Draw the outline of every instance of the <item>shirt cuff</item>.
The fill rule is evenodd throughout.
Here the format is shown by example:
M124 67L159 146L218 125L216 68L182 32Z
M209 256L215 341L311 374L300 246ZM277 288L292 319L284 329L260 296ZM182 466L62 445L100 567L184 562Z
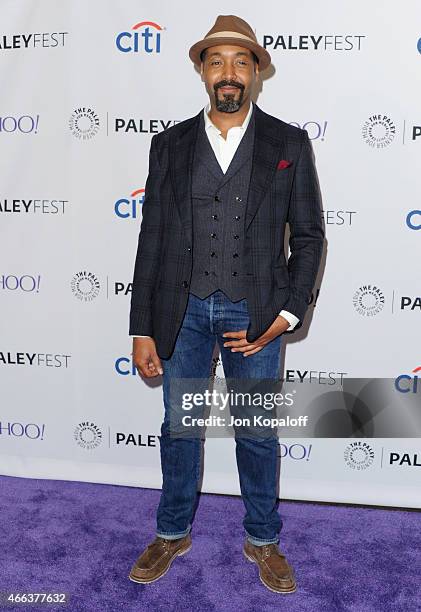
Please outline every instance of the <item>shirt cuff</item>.
M285 310L280 310L279 315L283 316L290 324L286 331L292 331L299 321L299 318L298 318L293 314Z
M151 338L151 336L145 335L132 335L129 337L147 337Z

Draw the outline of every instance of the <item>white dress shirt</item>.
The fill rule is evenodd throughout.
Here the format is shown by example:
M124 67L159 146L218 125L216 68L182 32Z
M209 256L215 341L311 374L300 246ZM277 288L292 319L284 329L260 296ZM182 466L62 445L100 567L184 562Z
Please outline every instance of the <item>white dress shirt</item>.
M203 110L204 114L205 128L206 133L220 167L225 174L231 162L245 132L249 123L254 104L250 103L250 107L248 112L242 125L228 128L226 140L221 134L221 131L213 124L208 115L211 108L209 103ZM279 314L285 318L290 324L287 330L291 330L295 327L299 320L295 315L282 309ZM135 335L132 337L151 337L149 336L139 336Z

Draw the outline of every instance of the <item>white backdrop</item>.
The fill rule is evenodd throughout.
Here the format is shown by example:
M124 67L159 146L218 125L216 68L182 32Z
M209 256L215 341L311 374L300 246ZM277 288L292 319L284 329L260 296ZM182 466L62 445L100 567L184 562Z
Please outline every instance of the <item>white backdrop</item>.
M243 2L197 2L73 0L2 0L0 7L0 214L1 392L0 431L1 474L19 476L77 480L159 488L161 484L158 435L163 412L161 383L146 384L133 370L128 325L130 287L140 224L151 134L197 113L207 101L204 86L188 57L188 48L209 30L218 14L238 14L254 26L259 41L266 44L275 66L264 80L257 102L266 112L307 129L314 149L323 198L327 248L303 329L286 339L284 373L293 378L313 376L323 385L328 377L403 377L404 385L414 392L420 356L421 125L419 76L421 68L421 6L415 0L402 3L327 0L321 5L308 0L290 4L269 0L259 9ZM353 439L281 439L281 498L421 507L420 482L421 446L418 439L363 439L357 448ZM207 439L203 491L239 494L233 439Z

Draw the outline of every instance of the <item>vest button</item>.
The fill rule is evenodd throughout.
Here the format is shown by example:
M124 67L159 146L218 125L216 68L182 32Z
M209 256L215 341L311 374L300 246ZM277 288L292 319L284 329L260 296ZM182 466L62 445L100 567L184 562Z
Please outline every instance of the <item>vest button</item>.
M237 276L238 272L237 274L237 271L233 271L232 274L232 276Z
M234 239L238 239L239 237L240 236L236 234L232 237L234 237Z
M216 238L216 233L213 232L209 235L213 238Z
M216 252L213 251L210 253L211 257L212 257L216 256Z
M215 195L214 199L216 202L220 202L221 201L218 195Z
M238 202L242 202L242 198L239 196L235 196L235 200Z
M182 286L186 288L188 287L188 283L187 281L183 281L182 284Z
M233 256L235 258L236 258L240 255L238 253L234 253Z
M235 217L236 220L239 220L240 218L239 214L238 216L237 214Z
M187 251L190 252L191 252L191 247L187 247Z
M204 273L205 275L209 275L209 271L205 270Z
M217 219L217 214L213 214L212 217L213 219Z

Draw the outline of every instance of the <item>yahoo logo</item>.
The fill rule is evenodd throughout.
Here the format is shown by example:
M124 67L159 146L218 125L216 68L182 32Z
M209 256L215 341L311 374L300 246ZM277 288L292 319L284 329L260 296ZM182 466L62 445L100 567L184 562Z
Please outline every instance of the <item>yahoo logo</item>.
M114 207L115 214L120 218L137 218L145 197L145 189L137 189L130 194L130 198L121 198L116 201Z
M5 435L17 437L25 437L31 439L44 439L45 424L39 425L35 423L29 423L25 424L18 422L10 422L4 423L0 421L0 435Z
M155 22L147 21L143 21L133 26L131 31L127 31L119 33L116 38L116 45L118 50L125 53L132 52L136 53L140 52L153 53L160 53L161 49L161 32L163 28Z
M306 461L310 461L310 455L312 448L312 444L307 445L299 444L294 443L290 445L284 444L279 444L280 449L279 456L282 458L290 457L289 458L297 461L305 459Z
M18 131L22 133L37 133L38 129L39 119L39 114L33 117L28 115L23 115L19 117L8 116L4 117L0 117L0 132L5 133L12 133Z
M309 140L318 140L316 139L324 140L325 138L327 127L328 122L326 121L319 123L315 121L308 121L302 125L297 122L290 122L288 123L302 129L306 129L309 135Z
M39 292L41 275L34 276L28 275L23 275L19 277L14 275L6 275L0 275L0 289L15 291L19 289L26 292L30 292L34 291Z

